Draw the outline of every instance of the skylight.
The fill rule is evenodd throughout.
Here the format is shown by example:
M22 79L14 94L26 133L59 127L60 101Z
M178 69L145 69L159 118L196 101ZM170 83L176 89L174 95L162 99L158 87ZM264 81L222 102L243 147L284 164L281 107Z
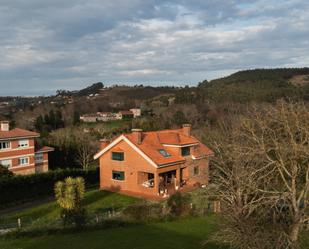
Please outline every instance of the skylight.
M162 156L167 158L171 156L167 151L163 149L160 149L158 150L159 152Z

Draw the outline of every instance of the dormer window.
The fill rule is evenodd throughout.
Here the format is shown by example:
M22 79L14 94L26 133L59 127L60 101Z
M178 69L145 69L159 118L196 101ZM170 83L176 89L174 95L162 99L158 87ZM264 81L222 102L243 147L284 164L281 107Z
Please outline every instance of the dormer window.
M190 154L190 147L188 146L186 147L182 147L181 150L181 155L184 156L189 156Z
M112 160L120 161L124 161L124 153L122 152L112 152Z
M160 149L158 150L161 155L166 158L171 157L171 156L167 151L163 149Z

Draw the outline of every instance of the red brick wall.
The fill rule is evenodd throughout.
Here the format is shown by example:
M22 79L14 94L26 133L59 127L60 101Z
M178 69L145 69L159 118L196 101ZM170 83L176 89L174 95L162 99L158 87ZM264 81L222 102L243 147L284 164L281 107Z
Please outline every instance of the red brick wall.
M156 188L146 188L138 184L138 171L153 173L156 173L156 168L147 161L139 154L129 145L126 142L122 141L116 147L124 151L124 161L116 161L111 159L113 148L106 153L100 158L100 184L101 188L117 190L123 190L130 191L138 193L143 193L156 194ZM125 172L125 181L118 181L112 179L112 172L113 170Z
M188 177L190 185L191 184L197 184L195 183L204 184L208 184L209 180L209 158L202 158L204 159L195 160L191 159L187 159L186 165L188 166L186 169L186 176ZM198 167L198 175L195 175L194 172L194 168L197 167Z
M187 180L188 184L194 184L198 183L203 184L208 184L208 159L193 160L190 156L186 157L186 164L168 166L168 167L157 168L151 164L138 153L129 145L126 142L122 141L116 145L117 148L116 153L121 149L124 153L124 161L118 161L112 160L112 154L113 148L100 157L100 187L104 189L111 189L115 191L120 190L130 191L136 193L152 194L156 195L158 191L158 186L151 188L145 188L140 184L144 176L138 175L138 172L146 172L156 174L178 169L183 168L183 179ZM125 172L125 181L112 180L112 170ZM194 167L199 166L199 174L194 176ZM180 153L180 148L170 147L165 147L169 150L175 150Z
M17 174L24 174L33 173L35 172L34 159L34 150L35 152L34 145L34 140L33 138L29 138L29 147L25 148L20 148L18 147L18 143L19 139L14 140L9 140L11 143L11 149L0 151L0 160L4 160L8 159L12 160L12 168L10 168L11 171ZM22 157L29 157L29 165L25 165L21 166L20 167L18 159Z

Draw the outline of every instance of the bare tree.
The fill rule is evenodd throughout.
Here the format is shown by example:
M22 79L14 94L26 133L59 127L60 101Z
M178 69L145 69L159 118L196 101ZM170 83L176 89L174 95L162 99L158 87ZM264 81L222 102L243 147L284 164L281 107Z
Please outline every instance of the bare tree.
M222 202L227 223L221 233L227 242L240 248L297 248L300 232L309 219L308 201L309 187L309 108L303 103L292 103L280 102L274 106L256 107L250 110L247 116L241 118L231 126L223 128L221 141L215 144L216 156L214 162L215 172L213 181L217 183L217 193Z
M93 143L89 137L81 133L76 139L78 140L76 141L77 147L77 162L84 168L82 169L87 169L90 167L90 163L93 161L94 147Z
M89 168L90 165L93 160L92 157L97 149L97 139L89 133L87 133L81 128L66 128L64 129L59 129L56 131L52 132L49 139L50 143L56 145L60 147L64 150L71 153L74 151L74 158L73 160L85 169Z

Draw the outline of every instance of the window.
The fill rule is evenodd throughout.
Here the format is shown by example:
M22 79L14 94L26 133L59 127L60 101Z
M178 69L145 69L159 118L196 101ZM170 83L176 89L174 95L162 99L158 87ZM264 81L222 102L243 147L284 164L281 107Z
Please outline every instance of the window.
M6 141L2 142L0 142L0 150L10 149L8 148L10 148L10 142Z
M121 171L112 171L112 179L117 180L124 181L125 179L125 172Z
M171 156L167 151L163 149L160 149L158 150L159 152L162 156L167 158Z
M43 153L38 153L36 154L35 155L35 162L38 163L44 162L42 161L44 160Z
M5 166L3 167L10 168L12 165L12 160L1 160L0 163L0 165Z
M123 161L124 161L124 153L122 152L112 152L112 160Z
M18 143L18 147L21 148L25 147L29 147L29 140L19 140Z
M19 165L28 165L29 163L29 157L22 157L24 158L19 158Z
M182 156L186 156L190 155L190 147L182 147L181 150L181 154Z
M199 175L199 166L195 166L194 169L194 173L193 171L194 175Z

